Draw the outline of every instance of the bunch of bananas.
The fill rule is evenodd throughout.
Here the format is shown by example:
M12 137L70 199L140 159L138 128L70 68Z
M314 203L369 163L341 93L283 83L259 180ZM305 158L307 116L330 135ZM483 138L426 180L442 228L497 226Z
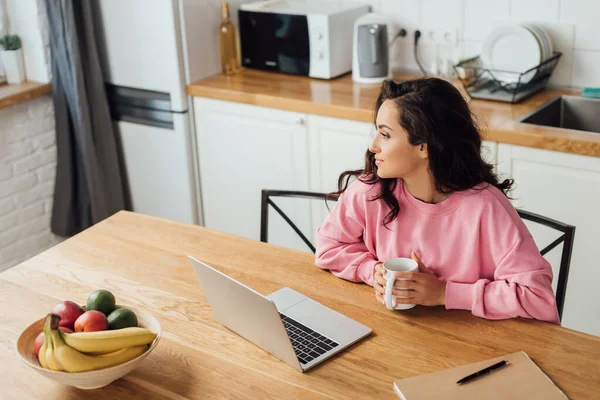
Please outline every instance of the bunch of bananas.
M149 345L155 338L156 334L144 328L127 328L109 331L65 333L58 329L59 315L49 313L44 322L44 342L40 350L38 357L40 365L44 368L56 371L81 372L106 368L118 365L133 359L145 352Z

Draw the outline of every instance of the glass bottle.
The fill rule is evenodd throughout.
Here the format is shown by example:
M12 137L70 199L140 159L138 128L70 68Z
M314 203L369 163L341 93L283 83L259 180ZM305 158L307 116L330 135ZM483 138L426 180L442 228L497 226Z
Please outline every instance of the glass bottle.
M222 18L223 20L219 27L219 40L221 60L222 73L230 75L237 72L239 66L238 62L237 39L234 25L231 22L229 16L229 6L227 2L223 2L222 5Z

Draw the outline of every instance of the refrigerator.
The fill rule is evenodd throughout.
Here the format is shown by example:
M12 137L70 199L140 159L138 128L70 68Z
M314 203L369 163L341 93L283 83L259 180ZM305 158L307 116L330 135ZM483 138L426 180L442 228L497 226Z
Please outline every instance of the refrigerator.
M218 6L205 1L189 0L93 0L97 44L115 129L121 146L129 195L133 211L158 217L189 223L202 224L200 186L190 99L186 93L186 84L219 72L218 50L216 33L220 15Z

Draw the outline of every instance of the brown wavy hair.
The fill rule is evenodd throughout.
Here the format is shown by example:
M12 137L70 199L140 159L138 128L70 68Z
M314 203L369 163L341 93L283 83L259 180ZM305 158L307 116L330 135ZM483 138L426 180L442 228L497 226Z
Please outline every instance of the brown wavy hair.
M434 177L436 190L441 193L448 194L473 188L478 184L487 183L496 187L506 195L514 181L510 179L499 182L492 165L484 161L481 155L481 134L465 100L457 89L447 81L436 78L423 78L399 83L389 80L383 82L380 94L375 103L374 121L375 125L377 114L384 101L389 100L393 101L398 111L399 124L407 131L410 145L417 146L426 143L428 149L429 169ZM381 183L381 191L371 201L382 199L391 208L383 222L384 227L396 218L400 210L398 202L393 193L399 179L378 177L374 153L367 150L365 156L365 165L363 169L344 171L338 179L338 192L329 193L328 197L336 198L346 190L352 178L356 178L370 185Z

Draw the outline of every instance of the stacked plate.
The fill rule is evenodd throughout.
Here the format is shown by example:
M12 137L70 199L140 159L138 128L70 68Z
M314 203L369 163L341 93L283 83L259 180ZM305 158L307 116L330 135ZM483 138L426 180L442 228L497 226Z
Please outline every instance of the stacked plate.
M481 55L484 67L490 69L496 79L509 83L521 82L525 84L535 77L537 69L524 73L552 56L553 52L553 46L550 38L543 28L531 23L518 24L501 26L495 29L485 40Z

